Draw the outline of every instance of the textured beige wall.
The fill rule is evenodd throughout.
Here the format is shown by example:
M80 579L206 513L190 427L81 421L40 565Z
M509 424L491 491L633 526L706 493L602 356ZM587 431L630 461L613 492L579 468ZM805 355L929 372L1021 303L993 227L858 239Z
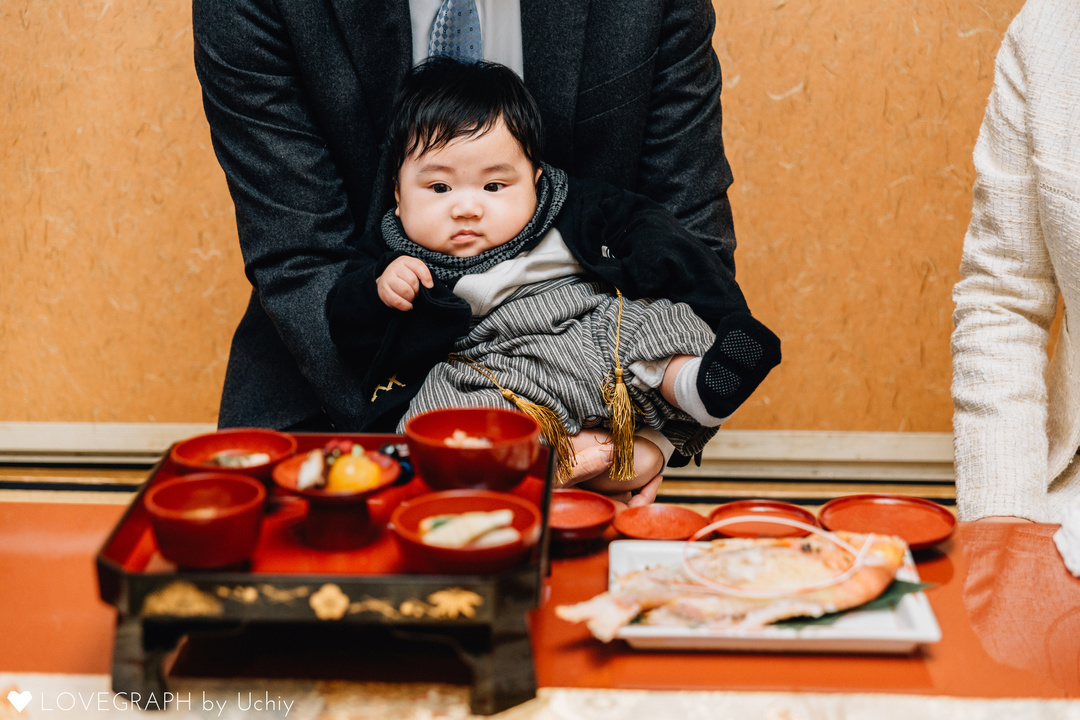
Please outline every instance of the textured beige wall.
M1021 0L916 2L824 0L719 2L715 44L724 69L725 140L737 180L732 195L739 241L739 277L754 310L783 337L786 361L728 425L739 428L946 431L950 422L948 342L952 285L957 277L961 242L970 211L971 153L992 77L993 55ZM213 422L232 330L243 310L248 290L236 244L231 202L211 149L191 60L190 3L185 0L29 0L0 4L0 241L6 271L0 284L0 421Z
M0 3L0 148L0 241L6 270L0 289L0 421L213 421L231 334L247 296L228 192L211 150L192 62L190 3L183 0L30 0Z
M993 61L1003 31L1022 4L1021 0L955 1L742 0L717 4L718 26L714 43L724 69L725 140L736 179L732 197L739 245L738 276L754 311L783 338L785 361L734 418L729 427L890 431L950 431L951 423L949 336L951 329L951 288L958 278L961 244L970 215L971 155L993 76Z

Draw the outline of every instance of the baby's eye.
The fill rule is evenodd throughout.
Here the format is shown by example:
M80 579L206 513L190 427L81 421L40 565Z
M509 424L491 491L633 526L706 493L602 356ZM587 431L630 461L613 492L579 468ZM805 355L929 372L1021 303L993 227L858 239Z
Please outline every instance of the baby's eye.
M442 183L436 183L431 186L432 191L439 194L447 192L451 189L448 184Z
M498 192L505 187L505 184L497 182L491 182L484 185L484 190L488 192Z

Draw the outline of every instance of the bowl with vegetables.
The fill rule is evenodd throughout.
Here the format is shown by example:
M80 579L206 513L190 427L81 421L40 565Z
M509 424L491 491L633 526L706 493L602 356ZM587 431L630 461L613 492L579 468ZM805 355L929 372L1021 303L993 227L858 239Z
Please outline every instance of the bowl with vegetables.
M329 550L341 550L361 547L372 538L373 529L367 501L373 495L395 483L401 474L401 467L398 461L386 454L346 439L330 441L322 447L292 457L278 464L273 470L272 477L276 485L286 493L306 499L309 506L301 530L303 540L313 547Z
M267 429L252 428L222 430L189 438L174 445L168 455L181 474L210 471L251 476L266 482L270 480L272 469L280 461L293 455L297 449L297 440L290 434Z
M417 415L406 423L404 433L414 468L426 484L434 490L468 489L511 490L523 481L540 455L540 426L534 419L519 411L492 407L458 407L435 410Z
M459 489L429 493L405 501L394 510L388 526L395 539L406 567L413 572L433 574L494 574L523 564L537 545L542 531L542 515L537 506L527 500L511 494L486 490Z
M204 569L224 567L239 563L251 557L259 537L267 492L262 482L251 477L221 472L206 472L180 476L151 485L144 496L144 506L149 515L154 537L162 556L182 567Z

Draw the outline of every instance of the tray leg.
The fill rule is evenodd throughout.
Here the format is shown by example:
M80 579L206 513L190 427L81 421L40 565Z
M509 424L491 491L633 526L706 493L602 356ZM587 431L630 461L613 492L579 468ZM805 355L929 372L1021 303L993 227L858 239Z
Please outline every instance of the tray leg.
M112 666L112 688L115 693L125 696L133 704L142 709L164 709L168 702L165 684L164 660L177 646L187 629L174 624L146 623L138 618L120 615L117 621Z
M441 643L450 646L468 667L472 678L470 697L470 711L476 715L493 715L534 698L537 688L531 643L525 613L511 611L504 614L494 625L420 630L402 627L391 627L390 632L394 637L404 641Z
M492 626L488 641L478 646L460 645L461 656L471 665L473 673L473 683L470 695L470 711L478 715L492 715L534 698L537 690L532 648L525 613L508 612Z

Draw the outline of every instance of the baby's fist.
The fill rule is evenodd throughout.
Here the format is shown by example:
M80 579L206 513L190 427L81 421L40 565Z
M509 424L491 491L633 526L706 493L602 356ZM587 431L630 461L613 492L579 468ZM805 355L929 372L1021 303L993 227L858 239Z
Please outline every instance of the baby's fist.
M377 280L377 289L380 300L389 307L405 311L411 310L420 285L429 288L433 287L433 281L429 268L419 259L408 256L401 256L391 262Z

